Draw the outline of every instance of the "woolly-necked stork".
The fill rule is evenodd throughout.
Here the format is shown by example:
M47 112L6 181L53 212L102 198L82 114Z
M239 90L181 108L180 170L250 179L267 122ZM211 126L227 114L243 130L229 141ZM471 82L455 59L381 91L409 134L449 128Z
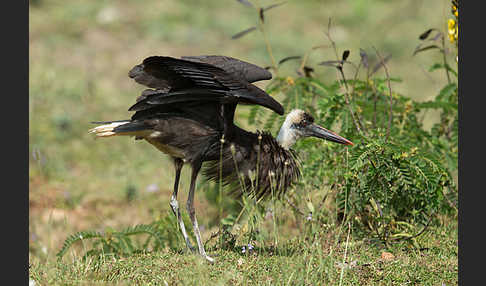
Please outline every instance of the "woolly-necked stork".
M130 120L95 122L102 125L89 130L99 137L126 135L145 140L172 158L175 169L175 180L170 205L177 218L180 229L188 248L193 251L185 226L181 217L177 198L180 175L184 162L192 167L191 179L186 207L190 217L200 254L210 262L215 261L206 254L201 238L194 206L194 195L197 177L201 169L207 178L231 186L231 188L261 198L273 192L278 195L286 191L300 176L296 154L290 147L300 138L312 136L346 145L353 145L350 141L314 123L313 116L297 108L289 112L276 138L267 132L249 132L235 125L233 121L237 104L253 104L264 106L283 116L285 110L277 101L251 82L272 79L271 73L265 69L234 58L223 56L192 56L177 58L162 56L150 56L130 70L129 77L137 82L150 88L143 91L129 111L135 111Z

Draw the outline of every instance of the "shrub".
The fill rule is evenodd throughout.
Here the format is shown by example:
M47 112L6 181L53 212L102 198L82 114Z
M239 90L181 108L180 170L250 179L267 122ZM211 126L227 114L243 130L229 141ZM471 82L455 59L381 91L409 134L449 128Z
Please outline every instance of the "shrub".
M451 174L457 169L458 119L457 106L458 95L457 86L457 73L447 62L445 42L445 36L439 29L429 29L419 36L420 43L412 55L429 50L439 50L443 55L443 62L434 64L428 71L443 70L449 82L432 101L420 102L392 91L391 82L402 80L390 77L386 64L391 55L384 57L375 49L378 62L372 64L365 50L359 49L360 63L347 61L351 51L345 50L340 57L329 30L331 22L329 22L327 36L336 55L336 60L321 61L318 65L337 69L338 78L328 84L313 76L314 68L307 63L308 54L287 57L276 63L267 40L267 49L273 65L267 68L274 69L276 75L265 91L274 96L280 96L285 110L300 108L312 112L316 118L317 123L332 129L354 142L355 146L347 148L334 144L320 143L309 140L298 141L295 147L302 160L304 179L289 198L295 205L308 204L303 193L298 191L312 186L322 192L324 182L335 195L336 218L340 222L350 220L356 228L387 242L394 239L413 238L422 233L437 215L457 213L457 190ZM249 124L276 133L283 122L284 118L256 106L250 110ZM279 76L278 67L289 60L301 60L296 78ZM423 114L434 108L440 112L440 120L429 130L425 129L422 122ZM346 79L344 70L353 67L354 78ZM317 217L323 218L328 214L328 210L316 209ZM264 18L260 16L259 27L266 40L263 24ZM382 69L386 72L384 79L375 75ZM325 45L310 48L310 52ZM420 226L425 227L420 231L415 230Z

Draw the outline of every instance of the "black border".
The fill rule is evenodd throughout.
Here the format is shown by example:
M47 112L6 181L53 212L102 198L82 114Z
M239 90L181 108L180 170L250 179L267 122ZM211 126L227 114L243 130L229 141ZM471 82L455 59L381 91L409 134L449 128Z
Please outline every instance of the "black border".
M459 82L458 86L459 102L459 153L458 170L459 192L458 240L459 248L458 258L459 270L459 285L475 285L479 281L483 280L484 268L484 236L482 232L484 225L482 219L484 218L486 185L483 180L486 176L486 168L483 167L486 161L484 154L484 142L481 134L485 132L484 124L486 120L483 116L486 112L483 102L486 96L484 85L484 45L482 45L484 18L483 10L479 6L480 2L474 1L459 0Z
M0 21L2 40L1 69L2 77L2 116L1 120L2 132L2 148L3 154L1 162L4 167L2 173L4 181L2 185L2 196L1 219L3 231L2 240L3 249L7 251L3 256L5 260L3 272L8 274L5 280L14 285L26 285L28 281L28 239L29 233L28 224L29 204L28 153L29 139L28 132L29 60L29 1L13 1L4 4L3 14Z

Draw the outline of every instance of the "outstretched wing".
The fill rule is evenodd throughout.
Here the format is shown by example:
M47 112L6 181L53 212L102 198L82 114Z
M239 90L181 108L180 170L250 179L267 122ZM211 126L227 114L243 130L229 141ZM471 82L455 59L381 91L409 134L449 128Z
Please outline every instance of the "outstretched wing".
M211 55L204 55L200 56L184 56L180 58L195 62L200 62L210 64L214 66L218 67L224 70L228 73L236 77L243 79L248 82L253 82L263 80L268 80L272 78L272 74L267 70L263 68L253 64L227 56Z
M154 89L146 90L130 110L135 111L145 110L153 107L167 104L198 101L203 102L216 102L224 104L229 103L233 105L238 103L251 104L257 104L268 108L282 115L284 111L282 106L274 99L261 89L250 83L248 79L252 81L269 78L268 74L262 72L267 71L251 64L227 57L215 56L192 57L190 60L159 56L152 56L145 59L141 64L137 65L130 70L129 76L139 83Z

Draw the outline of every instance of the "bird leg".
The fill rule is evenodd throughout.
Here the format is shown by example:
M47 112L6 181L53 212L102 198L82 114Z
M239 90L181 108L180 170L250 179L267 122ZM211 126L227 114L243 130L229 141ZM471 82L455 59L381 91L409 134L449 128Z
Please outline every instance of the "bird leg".
M181 232L184 238L187 247L192 253L194 250L194 248L190 242L184 223L180 214L178 200L177 202L177 197L179 181L182 167L184 163L182 159L178 158L174 158L175 174L175 180L173 193L171 197L170 204L171 207L173 212L177 219L180 229Z
M198 224L195 214L194 201L194 194L197 176L199 171L201 167L201 163L197 163L192 166L192 170L190 188L189 192L186 206L191 220L193 225L193 230L196 237L200 255L207 259L210 263L214 262L214 259L208 256L205 251L202 241Z

